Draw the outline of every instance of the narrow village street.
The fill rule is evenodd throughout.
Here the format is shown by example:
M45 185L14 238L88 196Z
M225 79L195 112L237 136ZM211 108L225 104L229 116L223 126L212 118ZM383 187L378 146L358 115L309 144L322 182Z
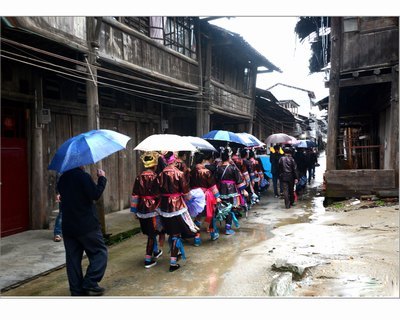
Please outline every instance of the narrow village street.
M168 272L169 258L167 245L164 246L164 253L156 266L150 269L143 268L143 254L146 242L146 236L139 234L110 247L108 268L101 284L106 288L105 297L224 297L267 298L273 296L302 297L399 297L399 217L398 202L391 205L355 210L350 206L341 210L325 209L320 192L324 167L317 167L316 178L307 188L307 192L292 209L284 209L283 199L274 198L269 188L260 202L251 209L248 218L239 219L240 227L233 236L221 235L217 241L210 241L207 232L202 233L203 244L199 247L194 247L191 240L185 241L186 261L181 260L182 267L174 273ZM1 294L5 296L39 296L58 297L69 296L65 267ZM289 278L281 282L276 282L285 272L276 268L282 262L290 262L298 269L305 269L299 277L294 271ZM280 283L275 290L270 290L274 283ZM326 163L322 157L319 163Z

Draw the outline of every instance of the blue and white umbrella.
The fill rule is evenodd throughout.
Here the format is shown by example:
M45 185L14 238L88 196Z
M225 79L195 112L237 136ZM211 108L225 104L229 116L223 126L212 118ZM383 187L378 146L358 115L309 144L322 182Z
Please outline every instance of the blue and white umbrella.
M225 142L230 143L228 142L240 144L245 146L247 144L246 143L241 137L234 133L230 131L222 130L213 130L202 136L202 138L210 141L214 141Z
M297 140L297 143L293 144L296 148L310 148L317 147L317 145L314 141L310 140Z
M245 132L241 133L235 133L246 142L246 146L249 147L253 147L258 148L256 147L261 147L265 146L265 143L262 142L257 138L253 135Z
M54 170L60 173L62 173L71 169L86 165L93 164L112 154L125 148L126 148L127 143L131 138L115 131L103 129L99 129L80 134L69 139L62 144L56 152L48 168L50 170Z

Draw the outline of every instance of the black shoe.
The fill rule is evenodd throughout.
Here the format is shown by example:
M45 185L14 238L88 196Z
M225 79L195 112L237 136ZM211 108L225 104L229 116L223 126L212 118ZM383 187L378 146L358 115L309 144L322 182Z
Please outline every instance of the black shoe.
M146 269L148 269L156 265L157 263L157 261L156 260L153 260L149 261L145 261L145 262L144 264Z
M157 259L161 257L163 253L163 252L164 251L160 250L157 252L153 252L153 255L155 259Z
M83 288L83 289L87 296L102 296L104 294L105 290L105 289L99 286L91 288Z
M169 272L172 272L180 268L180 265L178 264L174 264L176 265L170 265L169 270Z

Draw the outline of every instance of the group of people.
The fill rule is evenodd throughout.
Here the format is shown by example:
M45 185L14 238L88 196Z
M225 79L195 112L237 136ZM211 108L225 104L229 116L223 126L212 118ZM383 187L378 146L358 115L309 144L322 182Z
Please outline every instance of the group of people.
M205 229L211 241L217 240L220 235L217 223L224 228L224 234L229 237L235 234L234 228L240 228L239 219L247 214L251 206L258 203L262 191L269 187L269 182L261 161L262 155L256 156L255 151L247 149L233 150L229 147L223 147L219 153L209 152L196 152L188 162L187 152L145 152L140 156L144 169L134 180L131 196L130 210L139 219L141 231L147 238L144 261L144 268L151 268L157 264L157 259L162 256L164 243L167 239L170 254L169 271L172 272L180 268L179 259L186 259L184 247L184 242L193 241L194 247L202 244L201 232ZM62 173L56 186L60 196L60 223L62 211L62 234L66 255L66 267L71 295L102 295L105 289L99 286L107 266L108 254L94 202L100 198L105 188L107 181L104 170L97 170L98 180L96 184L90 174L86 173L83 166ZM291 148L283 148L284 155L277 145L270 157L274 189L274 195L278 195L278 181L285 200L285 205L288 209L294 202L293 190L301 175L305 174L293 156ZM84 251L90 262L84 275L81 265ZM312 169L309 173L309 182L314 173ZM60 241L61 236L53 239Z
M173 272L180 267L178 262L179 258L186 259L182 240L193 238L193 246L200 246L202 242L201 237L201 226L204 221L211 241L217 240L220 235L217 222L224 224L224 234L229 236L235 234L234 227L239 228L239 218L246 214L250 206L258 202L261 189L261 181L265 179L263 171L252 150L244 150L234 156L231 148L225 146L218 155L211 152L196 152L193 157L193 166L188 165L185 152L145 152L141 157L145 169L135 178L131 198L131 211L139 219L142 233L147 235L147 242L144 263L144 268L151 268L157 264L157 260L163 253L162 249L167 234L170 253L169 271Z
M273 183L274 195L276 198L283 196L285 203L285 208L289 209L290 207L294 205L296 196L304 191L306 184L311 184L311 179L315 179L315 167L319 165L317 152L315 148L301 148L295 149L289 146L282 147L281 145L275 145L271 150L270 158L271 166L271 171ZM278 184L279 188L280 193L278 193Z

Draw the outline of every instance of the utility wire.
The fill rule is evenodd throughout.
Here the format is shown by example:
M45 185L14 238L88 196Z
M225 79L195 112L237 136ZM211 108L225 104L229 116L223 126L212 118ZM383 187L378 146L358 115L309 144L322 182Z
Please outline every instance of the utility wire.
M180 90L182 91L195 92L197 93L198 91L194 89L189 89L168 84L160 82L149 80L142 77L138 77L123 73L99 66L96 66L97 69L103 71L135 80L140 81L147 83L154 84ZM73 59L44 50L29 46L29 45L19 43L9 39L5 38L1 38L1 41L8 42L6 43L11 43L17 46L23 47L30 50L57 58L76 64L86 67L86 63L75 59ZM186 72L187 75L192 76L200 76L197 74L191 74Z
M49 62L28 57L20 55L16 53L5 50L1 50L5 53L6 53L33 61L40 63L43 63L51 66L60 68L66 70L67 70L75 74L75 75L80 74L84 76L88 75L86 71L81 71L71 68ZM105 77L97 74L97 78L103 79L123 84L136 87L143 88L151 90L155 90L159 92L171 93L170 91L154 88L147 86L143 86L128 82L114 79L113 78ZM191 97L195 96L194 95L190 95L178 93L173 92L173 94ZM190 101L195 102L199 100L187 99L183 101ZM166 96L164 97L168 98L171 96ZM180 99L178 98L172 98L175 99ZM83 79L87 80L86 78Z

